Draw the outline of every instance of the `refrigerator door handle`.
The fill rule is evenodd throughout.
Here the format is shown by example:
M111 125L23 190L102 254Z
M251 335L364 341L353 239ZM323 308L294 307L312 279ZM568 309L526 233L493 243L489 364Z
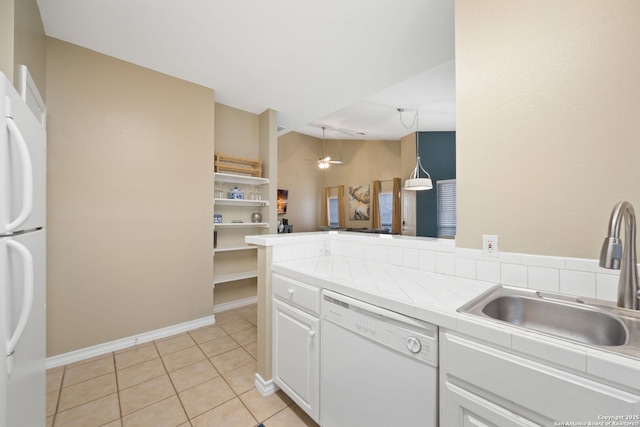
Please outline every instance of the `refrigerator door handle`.
M15 230L19 226L26 221L32 211L33 205L33 169L31 159L26 142L23 136L15 122L12 116L12 106L10 97L6 97L5 102L6 122L9 133L13 135L15 139L22 165L23 185L23 203L21 211L18 217L14 221L4 225L4 230L0 231L7 232Z
M34 292L34 267L33 258L29 250L23 244L11 239L6 239L7 246L16 250L21 256L23 260L23 272L24 292L22 302L22 308L15 331L7 343L6 353L7 355L7 375L10 375L12 371L12 357L19 341L23 334L29 318L33 304Z

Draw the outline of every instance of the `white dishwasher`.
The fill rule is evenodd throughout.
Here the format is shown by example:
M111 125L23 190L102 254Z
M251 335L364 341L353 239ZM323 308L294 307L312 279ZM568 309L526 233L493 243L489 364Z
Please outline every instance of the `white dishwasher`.
M394 426L437 427L437 392L438 330L436 326L329 291L323 291L321 314L321 379L320 420L322 427Z

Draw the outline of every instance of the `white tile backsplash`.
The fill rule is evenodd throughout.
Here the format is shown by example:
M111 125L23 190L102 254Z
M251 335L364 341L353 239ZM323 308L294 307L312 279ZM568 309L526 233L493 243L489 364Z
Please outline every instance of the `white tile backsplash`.
M560 290L560 277L559 270L554 268L549 268L530 266L528 268L528 287L534 289L558 293Z
M455 256L452 254L447 254L441 253L436 255L436 272L439 273L449 275L455 275Z
M467 278L476 279L476 260L467 258L455 257L455 276Z
M419 254L419 269L425 271L432 272L436 272L436 255L434 252L420 251Z
M603 274L596 274L596 298L599 299L613 301L617 301L618 288L619 284L619 275Z
M528 282L527 273L527 267L522 265L506 263L501 263L501 283L503 284L522 287L527 287Z
M592 298L596 298L596 280L595 273L579 271L565 270L560 270L560 292L563 294L583 296Z
M593 298L609 301L616 301L619 275L619 271L605 269L598 266L598 260L547 256L501 252L498 258L484 257L480 249L455 248L455 241L450 239L419 238L404 236L372 236L353 233L314 234L309 232L305 239L278 241L274 245L273 258L274 262L281 262L326 255L332 255L373 262L382 265L394 266L488 282Z
M393 247L389 249L388 253L389 257L389 264L399 266L403 266L404 262L403 257L403 252L402 248Z
M500 267L500 263L496 261L480 261L480 260L476 262L476 272L477 270L476 279L478 280L492 282L497 283L501 283Z

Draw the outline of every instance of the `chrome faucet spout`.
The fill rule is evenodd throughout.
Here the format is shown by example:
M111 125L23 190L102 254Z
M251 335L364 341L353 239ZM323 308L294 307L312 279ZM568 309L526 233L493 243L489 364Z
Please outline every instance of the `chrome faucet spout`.
M601 252L599 265L604 268L621 270L618 291L618 299L617 303L619 307L640 310L640 293L638 283L638 274L636 252L636 222L634 209L629 202L623 201L615 205L611 215L608 230L608 235L603 244ZM625 240L623 245L619 235L623 220L625 224Z

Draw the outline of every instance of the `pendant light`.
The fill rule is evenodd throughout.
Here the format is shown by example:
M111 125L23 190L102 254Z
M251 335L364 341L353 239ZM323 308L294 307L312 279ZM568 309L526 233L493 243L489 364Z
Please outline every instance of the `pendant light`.
M408 179L405 180L404 189L410 191L417 191L430 190L434 187L429 173L425 170L420 161L419 140L419 109L416 109L414 120L416 124L416 164ZM413 122L409 128L404 123L402 116L403 108L398 108L398 110L402 124L408 129L413 126ZM420 177L420 171L422 171L426 178Z

